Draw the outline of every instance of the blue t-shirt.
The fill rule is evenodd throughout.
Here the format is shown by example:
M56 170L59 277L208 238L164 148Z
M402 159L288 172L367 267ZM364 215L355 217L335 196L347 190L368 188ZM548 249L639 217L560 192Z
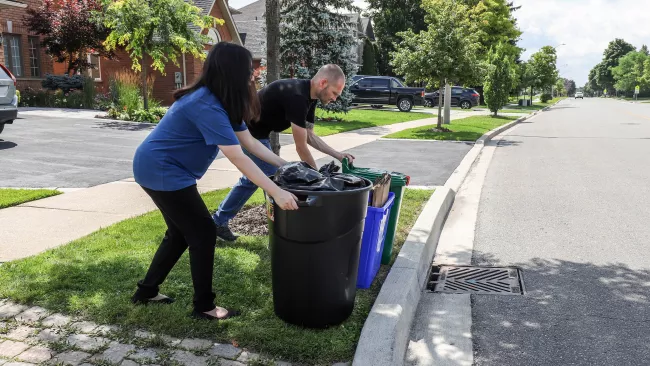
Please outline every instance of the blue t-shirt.
M194 185L205 173L219 152L218 145L239 145L235 132L247 130L245 123L235 127L230 123L228 114L223 108L220 102L205 86L183 97L175 102L151 133L145 139L136 151L133 162L134 180L142 186L156 191L175 191Z

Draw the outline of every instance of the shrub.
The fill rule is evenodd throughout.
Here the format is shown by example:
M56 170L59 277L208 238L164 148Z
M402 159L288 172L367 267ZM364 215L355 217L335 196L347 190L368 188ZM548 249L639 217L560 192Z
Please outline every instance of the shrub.
M67 93L75 89L82 89L84 84L83 76L79 75L70 76L68 75L55 75L47 74L45 78L41 83L42 87L51 90L62 90Z
M548 93L543 93L540 97L540 99L542 103L546 103L552 99L552 96Z
M136 110L143 109L144 105L142 94L142 86L141 77L136 73L129 71L121 71L114 74L109 83L109 93L112 100L113 104L120 113L126 111L128 115L132 115ZM149 101L149 105L150 109L160 107L160 103L153 98L153 87L155 80L154 74L147 77L147 90Z
M158 123L167 111L166 108L160 107L154 107L147 110L141 109L137 110L130 116L130 120L140 122L145 122Z
M102 111L106 111L110 109L112 106L112 100L109 92L104 94L97 94L94 99L94 108Z
M27 88L22 91L22 93L19 104L22 107L35 107L58 108L80 109L85 108L94 108L94 103L87 104L85 94L80 91L73 90L68 93L64 93L61 89L54 92L42 89L36 90L31 88Z
M151 107L148 111L143 109L138 109L133 111L129 111L124 107L121 109L114 106L110 108L107 112L107 116L112 119L141 122L158 123L165 114L167 112L167 108L161 107Z
M82 90L83 100L83 106L88 109L94 109L95 107L96 85L94 79L90 77L84 77L83 80Z

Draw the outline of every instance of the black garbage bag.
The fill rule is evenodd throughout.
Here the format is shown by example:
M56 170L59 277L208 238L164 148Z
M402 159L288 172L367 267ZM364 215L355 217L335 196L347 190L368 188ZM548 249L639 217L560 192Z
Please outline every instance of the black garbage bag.
M293 186L298 186L309 185L323 178L323 175L321 174L306 163L301 161L302 162L291 162L280 167L275 174L275 182L280 186L289 188L293 188Z
M366 185L366 181L363 179L359 177L353 175L347 174L334 174L333 176L332 174L332 179L336 179L337 181L341 181L344 183L345 187L355 188L359 188L367 186Z
M340 166L336 165L334 161L331 161L331 162L327 164L322 166L319 170L319 172L323 175L328 177L337 172L340 170Z
M297 162L289 163L279 168L274 175L274 180L280 187L290 189L306 191L340 191L364 187L368 183L361 178L347 174L335 173L340 169L333 161L322 167L319 172L304 162Z

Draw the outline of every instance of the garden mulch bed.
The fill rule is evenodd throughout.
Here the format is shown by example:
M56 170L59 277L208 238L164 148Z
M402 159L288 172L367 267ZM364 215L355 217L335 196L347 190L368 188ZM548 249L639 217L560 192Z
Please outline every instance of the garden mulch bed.
M268 235L268 220L265 205L259 205L242 211L233 219L231 221L229 226L232 231L240 235L251 236L263 236Z

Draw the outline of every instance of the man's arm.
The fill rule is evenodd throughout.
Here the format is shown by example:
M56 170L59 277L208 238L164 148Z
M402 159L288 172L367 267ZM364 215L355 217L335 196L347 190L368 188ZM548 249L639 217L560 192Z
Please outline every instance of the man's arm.
M294 142L296 146L296 150L301 160L305 162L311 166L315 169L317 169L316 163L309 149L308 144L308 137L309 133L307 129L303 128L294 123L291 123L292 134L294 138Z
M331 147L326 143L318 136L314 133L314 124L309 122L306 123L307 137L307 143L313 147L317 150L326 154L342 162L345 157L351 162L355 159L353 155L347 153L343 153L336 150Z
M253 137L250 133L248 129L244 130L245 131L236 132L237 137L240 143L246 150L262 160L276 167L279 167L287 163L286 161L275 154L265 146L258 140Z

